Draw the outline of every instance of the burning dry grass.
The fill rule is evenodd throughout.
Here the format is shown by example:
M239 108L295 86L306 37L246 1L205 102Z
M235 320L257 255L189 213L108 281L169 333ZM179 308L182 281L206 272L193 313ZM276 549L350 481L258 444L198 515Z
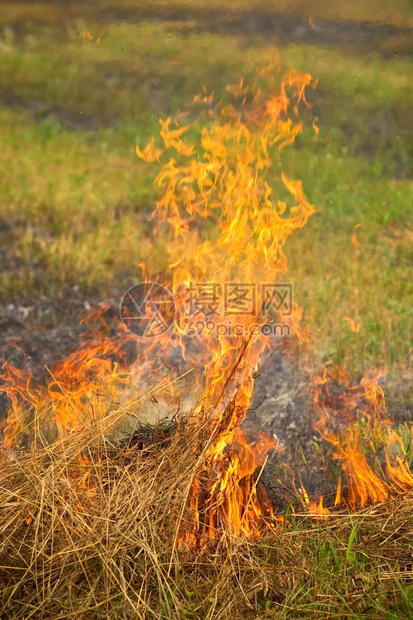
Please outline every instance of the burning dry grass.
M412 502L407 498L385 503L352 515L327 516L321 522L306 515L285 515L284 523L258 540L235 539L222 532L213 543L189 550L177 544L182 528L193 517L188 513L187 502L194 474L203 458L194 447L208 446L208 428L188 431L188 421L182 421L166 442L161 428L159 441L146 447L139 442L130 448L104 440L102 428L88 428L52 445L34 446L30 452L4 456L1 468L0 505L2 516L0 570L1 618L226 618L287 617L407 617L411 612L412 546Z

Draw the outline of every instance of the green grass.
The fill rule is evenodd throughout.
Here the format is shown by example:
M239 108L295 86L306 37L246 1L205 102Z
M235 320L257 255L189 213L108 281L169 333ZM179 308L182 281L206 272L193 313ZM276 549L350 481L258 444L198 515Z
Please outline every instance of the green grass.
M319 209L306 229L292 237L286 249L289 257L288 277L294 281L296 298L305 309L305 326L319 341L319 349L324 357L360 370L370 365L407 366L410 356L412 233L413 220L411 178L413 151L409 133L413 106L412 65L410 57L384 57L307 44L291 45L280 51L258 34L253 45L245 46L242 36L216 38L205 32L187 34L180 23L147 22L114 24L92 23L87 10L82 21L73 7L66 10L65 18L51 26L50 19L62 17L55 6L53 13L37 11L37 27L25 26L23 9L0 33L3 49L0 77L6 94L0 98L1 164L5 171L0 181L3 218L12 224L12 232L5 241L12 269L1 274L3 300L31 289L41 292L56 292L65 280L104 290L137 278L139 262L151 260L158 271L163 249L154 247L146 220L156 198L152 185L156 170L137 160L133 149L158 133L158 118L187 107L204 84L219 95L242 75L253 75L257 64L278 58L281 64L311 73L320 83L311 97L315 107L304 116L310 130L313 117L321 129L317 145L308 129L292 149L284 151L278 164L290 177L301 178L310 201ZM362 325L359 333L353 333L343 316L349 316ZM359 245L356 249L351 241L355 229ZM86 29L96 38L90 41L83 36ZM121 219L113 218L120 204ZM95 40L106 26L98 46Z

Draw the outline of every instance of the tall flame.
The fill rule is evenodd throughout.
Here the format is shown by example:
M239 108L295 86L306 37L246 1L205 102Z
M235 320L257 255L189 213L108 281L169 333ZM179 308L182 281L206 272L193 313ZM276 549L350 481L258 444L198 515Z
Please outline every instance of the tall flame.
M175 331L182 336L180 342L187 358L191 358L190 348L183 336L187 333L188 313L184 305L186 289L194 282L201 282L205 290L235 282L259 287L262 282L277 282L286 271L286 258L282 249L285 242L295 229L303 227L314 210L305 197L300 181L288 179L282 171L278 189L283 198L289 192L296 202L287 210L286 200L274 199L272 189L265 177L272 167L271 147L277 144L279 150L291 143L302 128L301 121L290 118L300 101L305 101L305 87L311 83L310 75L291 72L276 88L276 77L268 70L260 72L260 79L266 78L276 92L268 94L256 86L251 93L242 80L238 85L227 87L234 101L226 106L219 105L211 114L211 97L206 97L209 114L199 136L189 138L191 125L180 126L180 119L160 120L162 147L155 147L153 141L142 150L137 147L137 154L147 161L157 161L161 168L156 181L161 193L154 215L159 227L166 221L174 234L167 247L173 289L178 303ZM210 337L202 333L203 344L208 354L205 366L206 386L203 400L216 407L218 400L229 393L228 381L242 357L245 370L236 380L237 403L247 408L252 392L252 370L268 343L268 338L260 336L230 336L215 333ZM236 316L247 334L251 323L264 322L261 313L262 299L258 297L248 317ZM200 362L198 348L195 363Z
M272 340L260 330L267 320L264 315L265 299L261 288L263 282L277 283L286 271L286 259L282 246L295 229L304 227L314 208L306 198L300 181L288 179L282 171L278 184L279 197L275 199L267 176L272 167L274 146L279 151L291 144L303 128L297 116L299 102L305 102L305 88L311 84L310 75L291 72L277 83L278 76L272 67L259 73L253 91L243 82L227 88L232 101L224 105L220 104L211 112L212 96L197 97L195 103L208 102L206 122L197 138L189 124L180 126L180 118L160 120L162 145L157 148L153 140L143 149L137 148L137 155L148 162L157 162L161 169L155 181L161 193L154 215L159 230L165 223L172 230L167 250L174 294L178 302L175 330L185 358L204 368L205 383L201 403L195 415L213 417L219 431L208 449L204 466L192 489L190 503L195 515L195 530L186 533L190 541L206 524L210 538L222 513L231 530L255 535L264 511L257 497L252 475L263 462L268 450L277 446L269 437L256 443L254 449L239 429L252 398L254 372L264 353L270 350ZM234 296L246 296L248 287L257 293L249 313L237 312L238 333L231 332L232 313L224 311L224 316L219 316L221 329L217 334L213 328L217 318L213 308L202 308L200 317L211 324L211 331L186 337L193 317L185 305L185 293L193 283L201 283L210 296L234 282ZM259 87L259 80L267 82L265 90ZM199 488L200 479L204 480L203 496ZM202 347L193 345L196 338L202 341ZM292 206L287 207L288 193L292 198ZM204 510L201 527L199 515Z

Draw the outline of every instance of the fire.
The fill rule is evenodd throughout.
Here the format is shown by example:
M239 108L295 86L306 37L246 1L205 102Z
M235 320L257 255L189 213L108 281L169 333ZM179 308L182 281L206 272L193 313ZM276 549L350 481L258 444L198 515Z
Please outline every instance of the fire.
M52 442L93 423L104 426L116 416L130 415L153 395L148 386L158 385L164 404L176 411L181 395L166 359L172 350L180 352L188 370L195 367L181 391L194 392L198 403L193 412L199 426L208 425L208 441L193 448L201 457L188 493L187 506L190 517L182 520L178 543L181 548L204 545L224 532L256 538L265 526L272 527L277 520L265 491L259 488L259 478L270 452L280 450L277 442L267 434L240 429L250 405L258 367L277 342L271 330L276 321L304 340L299 323L303 312L280 286L288 265L283 246L296 229L303 228L315 210L306 197L300 180L292 179L283 169L276 180L273 163L301 132L300 106L306 105L306 88L315 87L310 75L291 71L284 77L273 66L259 71L252 86L243 81L227 87L226 101L214 104L214 96L205 90L195 98L191 113L178 113L174 118L160 119L159 139L135 148L138 158L159 168L155 183L159 197L152 218L155 234L165 241L165 270L149 274L145 265L142 269L146 282L159 282L172 291L173 301L162 299L163 316L158 302L147 297L152 285L145 289L144 304L129 291L115 332L104 319L108 306L84 321L97 320L100 327L89 332L82 346L48 372L47 380L39 381L28 370L4 363L2 388L12 401L4 431L5 445L10 448L26 436L27 443L36 434ZM344 372L338 377L344 386L338 397L329 392L331 381L326 371L315 387L316 429L333 447L342 472L337 485L336 504L359 507L409 489L413 483L402 440L388 421L378 375L365 376L360 385L352 388ZM303 505L312 516L326 518L330 511L323 498L311 499L301 483ZM87 460L81 455L79 463L87 472L72 483L92 500L97 490L87 471ZM127 330L141 311L147 324L143 338ZM375 456L381 449L385 456L385 471ZM351 317L344 317L355 332L361 327ZM331 424L333 414L339 412L338 429ZM347 491L342 490L342 478L347 481ZM187 122L196 113L196 121Z
M204 351L203 363L205 380L201 404L196 414L202 418L205 414L214 420L219 431L207 451L205 464L200 474L208 497L201 502L200 482L197 478L191 493L191 507L195 515L195 529L182 533L191 541L207 527L209 537L217 527L217 521L223 516L230 531L255 536L265 512L258 499L252 475L263 462L263 458L273 446L269 437L261 441L262 449L253 448L239 429L252 398L254 372L263 355L271 349L271 339L259 330L267 321L264 315L265 299L260 288L265 281L279 282L286 269L286 259L282 247L295 229L304 227L314 208L306 198L300 181L289 179L282 171L278 189L283 199L275 199L267 177L272 165L272 151L276 145L279 151L291 144L303 128L298 116L298 104L305 101L305 88L311 84L310 75L291 72L277 87L272 72L267 70L259 74L252 92L243 82L227 88L232 100L226 105L218 105L211 114L212 96L204 96L208 104L209 122L203 128L198 142L188 138L190 125L180 125L179 119L160 121L160 148L152 140L144 149L137 147L137 154L146 161L156 162L161 166L156 182L161 194L154 216L159 228L166 224L171 231L171 239L167 247L174 294L179 301L175 327L185 359L200 364L200 349ZM192 335L202 340L202 349L185 336L191 319L185 306L185 291L194 282L200 282L210 293L235 281L236 296L245 284L259 290L249 314L238 313L238 333L230 333L230 316L219 317L224 331ZM209 312L203 308L200 316L206 321ZM259 80L268 82L265 90L258 85ZM287 208L288 194L294 199Z
M331 514L329 509L324 506L324 500L322 496L318 502L314 500L310 500L306 501L308 508L309 513L313 516L317 518L324 518L328 515Z
M335 447L335 457L341 464L343 473L348 483L348 492L343 496L340 479L336 496L336 506L344 503L352 508L363 507L370 503L379 503L389 497L412 488L413 478L406 455L402 438L394 429L386 411L384 393L378 381L386 372L380 371L374 374L367 373L361 380L359 385L351 386L345 373L340 373L340 380L342 388L342 393L333 397L330 393L330 386L333 381L329 380L326 373L321 379L315 392L315 407L318 418L316 427L324 439ZM340 412L341 431L332 431L334 423L331 419L332 412ZM379 453L384 453L386 466L382 465L378 457Z

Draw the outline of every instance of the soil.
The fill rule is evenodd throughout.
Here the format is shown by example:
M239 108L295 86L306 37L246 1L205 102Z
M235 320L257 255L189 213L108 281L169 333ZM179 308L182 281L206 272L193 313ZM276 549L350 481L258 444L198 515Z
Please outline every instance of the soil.
M0 302L0 358L10 360L13 364L30 369L35 377L41 378L45 373L46 365L50 370L58 362L64 359L82 343L88 330L81 321L86 314L105 308L105 317L110 325L118 315L120 300L125 290L113 291L108 299L74 285L67 284L57 296L21 297L9 302ZM310 376L303 371L288 338L278 338L272 354L264 359L254 382L254 397L244 423L246 429L259 428L270 432L276 436L282 448L297 444L320 442L319 434L313 431L311 397L312 388ZM401 403L392 399L389 412L397 423L413 418L413 403ZM174 349L166 359L166 365L174 374L184 372L186 368L180 351Z
M117 314L122 291L107 300L88 294L78 286L67 285L59 294L59 298L42 296L30 299L20 298L8 303L0 303L0 356L10 361L16 366L28 368L40 380L47 375L46 367L50 369L59 361L64 359L83 342L82 334L87 330L80 322L84 314L102 307L103 302L108 308L107 317L110 322ZM296 435L312 437L308 415L308 405L298 364L283 353L284 346L277 350L265 361L261 375L256 378L255 398L247 415L246 427L277 429L278 437L281 443L293 441ZM183 368L181 354L175 350L167 359L167 364L173 373L181 372ZM6 400L4 394L0 399L0 416L5 414Z
M49 119L57 119L62 126L67 129L88 130L92 131L97 130L102 126L101 120L95 117L90 116L77 109L64 106L53 105L42 99L25 98L20 96L8 88L0 88L0 102L3 107L8 108L19 109L30 116L34 121L39 122Z

